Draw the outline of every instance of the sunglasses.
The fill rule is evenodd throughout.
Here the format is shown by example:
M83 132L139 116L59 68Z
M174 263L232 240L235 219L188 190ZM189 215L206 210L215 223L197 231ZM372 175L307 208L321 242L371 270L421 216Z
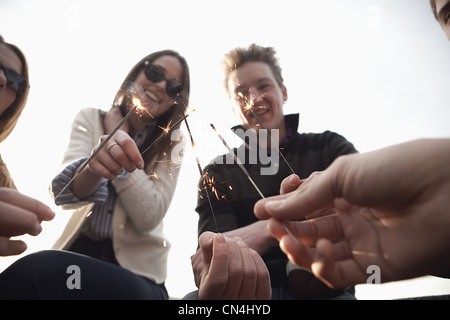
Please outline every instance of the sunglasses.
M0 69L1 71L2 69L5 74L7 81L7 87L13 91L17 94L20 95L24 93L28 86L27 81L19 74L13 70L6 67L2 64L0 62Z
M163 67L149 63L150 62L146 61L145 66L144 73L148 80L152 81L153 83L157 83L162 81L166 81L166 87L165 89L168 96L175 99L182 90L182 86L179 81L175 79L171 79L167 78L164 72L165 71Z

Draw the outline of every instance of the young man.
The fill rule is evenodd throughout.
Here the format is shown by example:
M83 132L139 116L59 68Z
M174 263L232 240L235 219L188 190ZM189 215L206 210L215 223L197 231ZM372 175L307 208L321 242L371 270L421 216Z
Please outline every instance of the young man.
M442 27L446 34L448 39L450 40L450 0L430 0L430 3L432 7L435 17Z
M269 230L280 242L280 246L297 265L313 270L314 274L332 287L344 287L366 282L368 266L377 266L380 271L380 281L384 282L411 278L431 274L450 278L450 257L447 244L450 237L450 167L450 139L422 139L394 145L367 153L342 157L323 172L316 173L306 180L288 177L281 185L282 195L259 201L255 206L255 214L262 219L274 218L269 224ZM430 0L434 14L450 40L450 0ZM332 207L337 208L337 214L328 216L324 219L310 219L304 222L295 222L290 225L291 234L287 234L278 221L288 219L298 219L322 209ZM301 235L302 243L293 240L292 235ZM449 299L447 295L436 299ZM308 248L303 243L307 243L312 247Z
M207 231L220 232L230 238L240 238L246 245L260 254L263 259L270 274L273 299L312 298L329 298L342 295L343 291L330 290L310 273L303 270L296 270L288 274L286 270L288 261L286 255L279 250L278 241L271 236L267 229L267 221L261 221L256 218L253 211L254 204L261 199L260 191L265 197L279 194L281 182L294 171L301 178L307 178L312 172L324 170L339 156L356 152L352 144L340 135L327 131L320 134L301 134L297 132L299 118L298 114L284 116L283 107L288 97L274 49L262 47L254 44L247 48L237 48L225 56L224 66L225 78L224 84L230 98L235 103L235 110L242 120L242 125L234 128L236 133L249 139L239 148L234 150L250 176L259 190L254 187L240 166L228 155L219 156L205 168L206 180L200 181L200 189L196 211L199 213L199 235ZM199 249L192 259L196 283L200 283L205 266L211 261L203 261L202 244ZM208 190L214 213L211 211L205 190ZM249 129L254 129L257 134L247 134ZM270 130L270 134L264 135L265 131L260 129ZM286 161L278 156L281 151ZM230 284L236 279L228 278ZM270 153L270 162L266 161ZM261 143L269 140L270 144Z

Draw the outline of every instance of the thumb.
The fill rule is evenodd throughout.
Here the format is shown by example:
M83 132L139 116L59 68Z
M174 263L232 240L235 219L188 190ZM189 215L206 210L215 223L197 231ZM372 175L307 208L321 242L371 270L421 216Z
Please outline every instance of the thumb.
M7 256L18 255L24 252L27 248L27 247L26 243L20 240L10 240L9 238L5 237L0 237L0 256Z

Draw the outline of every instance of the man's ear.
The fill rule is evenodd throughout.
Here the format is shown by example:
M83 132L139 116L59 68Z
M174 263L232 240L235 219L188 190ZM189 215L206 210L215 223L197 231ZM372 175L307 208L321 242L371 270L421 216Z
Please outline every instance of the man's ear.
M283 97L283 102L286 103L288 99L287 89L284 85L282 89Z

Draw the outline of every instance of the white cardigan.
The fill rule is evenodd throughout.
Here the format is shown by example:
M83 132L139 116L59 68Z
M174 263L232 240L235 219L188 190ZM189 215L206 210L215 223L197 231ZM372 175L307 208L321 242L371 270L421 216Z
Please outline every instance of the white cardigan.
M147 278L158 284L163 283L167 276L167 260L170 244L163 234L163 219L170 205L178 178L180 162L174 164L170 161L160 161L150 176L143 170L136 170L128 175L127 179L113 179L112 183L116 190L117 196L113 216L113 246L116 258L122 267ZM100 109L88 108L80 111L76 116L73 122L69 145L64 155L63 168L78 160L89 156L93 147L97 145L100 137L105 134ZM68 249L76 238L94 203L84 202L63 206L64 209L75 209L61 236L54 245L53 249Z

